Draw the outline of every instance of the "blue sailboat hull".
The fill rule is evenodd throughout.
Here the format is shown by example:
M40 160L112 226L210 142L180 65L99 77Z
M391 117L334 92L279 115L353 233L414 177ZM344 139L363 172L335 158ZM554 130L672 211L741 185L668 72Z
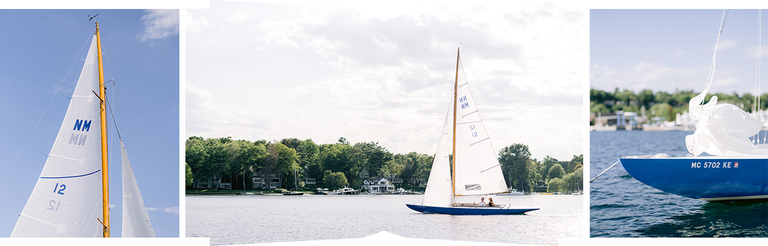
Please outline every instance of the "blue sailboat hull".
M427 206L410 204L406 204L407 207L418 212L425 213L447 214L454 215L491 215L514 214L522 214L530 211L539 210L539 208L511 208L489 207L443 207Z
M623 167L632 177L645 184L666 192L686 197L709 201L734 200L768 199L768 159L748 158L702 157L692 157L690 158L620 158Z

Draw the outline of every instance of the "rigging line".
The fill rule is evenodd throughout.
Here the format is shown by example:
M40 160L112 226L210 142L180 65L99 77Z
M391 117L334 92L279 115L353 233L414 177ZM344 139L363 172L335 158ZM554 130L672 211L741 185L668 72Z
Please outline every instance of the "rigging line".
M620 161L616 161L616 162L606 169L590 180L590 183L595 180L600 176L616 165L619 163L620 163Z
M727 10L724 10L723 15L721 21L721 25L718 34L715 47L713 54L713 59L711 63L710 72L709 74L706 88L708 89L713 81L716 64L716 53L719 43L726 21L729 10L725 9Z
M114 111L111 106L111 104L109 100L109 97L106 97L106 101L108 106L110 110L110 115L112 116L113 122L115 126L115 129L118 135L118 139L119 138L121 142L122 140L119 130L116 120L114 116Z
M759 112L759 99L760 89L759 85L760 77L760 58L761 46L760 48L761 42L761 12L762 11L758 10L757 21L757 38L756 61L756 69L755 92L754 101L752 109L752 112L757 120L762 124L762 118ZM753 144L757 145L760 141L759 134L759 130L753 138Z
M729 10L725 9L721 18L721 24L719 29L713 54L713 58L711 62L709 73L707 79L707 83L704 90L702 91L703 97L698 105L702 108L699 111L699 115L697 121L700 123L704 112L703 107L706 101L706 96L713 80L716 64L716 58L717 48L722 34ZM695 142L692 146L691 150L695 148ZM691 154L693 153L688 153Z
M35 125L32 131L23 145L16 158L15 158L3 179L0 182L0 186L1 188L8 175L11 171L23 151L42 120L63 84L66 80L72 69L76 63L86 45L93 35L93 31L89 31L89 35L85 42L83 46L74 60L69 69L60 83L56 88L54 94Z

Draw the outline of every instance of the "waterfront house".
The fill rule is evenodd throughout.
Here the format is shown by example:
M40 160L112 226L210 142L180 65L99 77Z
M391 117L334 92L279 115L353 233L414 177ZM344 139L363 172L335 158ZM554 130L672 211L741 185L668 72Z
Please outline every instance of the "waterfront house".
M213 179L205 180L199 180L194 182L194 188L197 189L223 189L227 190L231 189L231 183L227 182L222 182L222 180L223 179L214 177Z
M252 189L259 189L263 190L281 188L281 175L276 173L272 173L267 175L262 172L258 172L254 171L252 178L253 184Z
M390 193L394 192L395 188L387 179L383 178L370 178L365 180L364 179L362 186L361 185L361 190L367 190L368 192L377 193Z

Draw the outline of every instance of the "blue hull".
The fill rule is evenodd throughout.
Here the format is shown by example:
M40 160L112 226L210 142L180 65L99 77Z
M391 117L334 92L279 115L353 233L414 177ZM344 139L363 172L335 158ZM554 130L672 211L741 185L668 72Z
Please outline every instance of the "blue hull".
M768 159L731 158L717 157L696 157L694 158L620 158L623 167L632 177L645 184L666 192L686 197L710 201L733 200L768 199Z
M424 213L448 214L453 215L491 215L514 214L522 214L530 211L539 210L539 208L510 208L488 207L439 207L418 205L410 204L406 204L407 207L413 210Z

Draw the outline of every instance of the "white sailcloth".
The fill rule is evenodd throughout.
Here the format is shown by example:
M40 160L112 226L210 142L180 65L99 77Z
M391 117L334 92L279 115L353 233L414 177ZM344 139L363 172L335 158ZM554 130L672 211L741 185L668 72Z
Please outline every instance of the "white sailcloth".
M690 117L697 122L694 134L686 136L686 144L689 152L696 156L704 152L714 155L721 156L764 156L768 155L768 146L764 145L754 145L748 137L756 135L761 130L762 124L756 119L738 107L727 103L717 104L717 97L713 96L708 103L701 105L710 87L706 86L704 91L689 101L689 105Z
M120 141L121 146L123 197L122 237L155 237L155 235L141 195L126 150L122 141Z
M462 68L459 65L458 76L457 107L456 120L456 156L454 165L456 169L455 186L455 191L456 195L481 195L505 192L507 188L498 160L491 144L490 138L487 133L472 96Z
M447 114L438 145L438 149L434 158L425 192L422 201L422 205L429 206L449 206L452 202L452 193L450 169L450 161L449 161L452 145L452 111L453 106L450 106ZM453 99L451 99L451 105L453 104Z
M44 167L32 193L19 217L11 237L94 237L101 236L103 227L98 220L102 215L100 127L99 120L99 100L92 91L99 91L96 36L94 36L79 79L72 97L63 122Z

